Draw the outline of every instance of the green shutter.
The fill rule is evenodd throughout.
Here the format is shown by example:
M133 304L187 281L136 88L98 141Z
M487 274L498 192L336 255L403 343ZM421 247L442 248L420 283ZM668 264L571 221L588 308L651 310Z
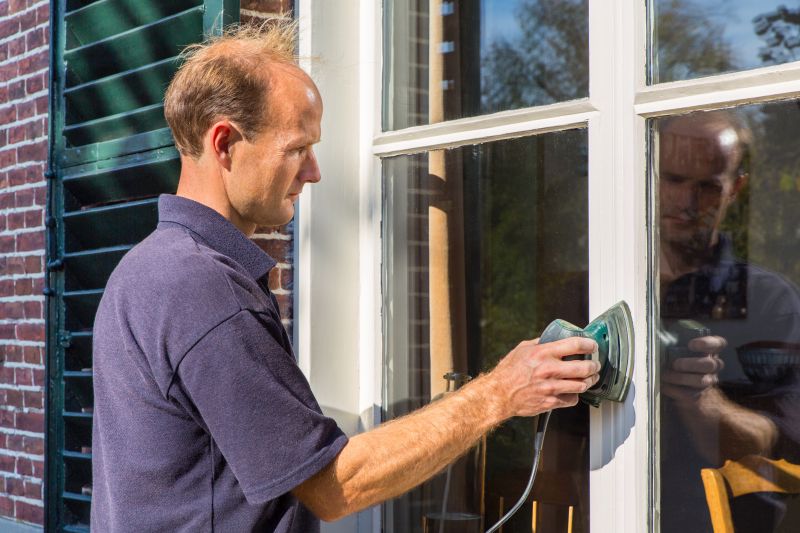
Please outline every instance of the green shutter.
M48 176L47 303L48 337L47 377L46 525L48 531L88 531L91 499L92 358L91 353L93 319L107 279L122 256L156 227L158 194L176 190L180 166L178 154L163 115L162 95L178 64L177 56L185 45L203 40L204 33L219 32L220 24L238 21L239 0L53 0L51 4L52 65L51 72L50 147Z

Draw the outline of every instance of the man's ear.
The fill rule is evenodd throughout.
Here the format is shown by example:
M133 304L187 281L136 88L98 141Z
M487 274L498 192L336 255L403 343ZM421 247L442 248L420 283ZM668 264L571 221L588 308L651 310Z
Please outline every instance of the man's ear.
M734 180L733 186L731 192L731 199L735 200L739 192L744 188L748 181L749 177L749 173L744 172L738 175Z
M243 138L237 127L227 119L223 119L213 123L207 132L205 140L205 148L207 153L221 166L230 171L231 166L231 151L234 144Z

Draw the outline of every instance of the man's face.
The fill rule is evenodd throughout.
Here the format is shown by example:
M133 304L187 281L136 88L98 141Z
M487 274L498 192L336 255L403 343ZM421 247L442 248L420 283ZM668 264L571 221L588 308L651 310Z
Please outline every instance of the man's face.
M661 238L665 241L687 250L701 252L709 248L730 204L734 200L737 187L736 167L739 157L738 138L733 128L708 129L694 120L682 124L679 119L660 133L660 156L659 175Z
M320 172L312 146L320 140L321 130L322 102L312 81L296 67L278 66L273 68L271 79L272 87L268 100L268 126L254 139L237 142L231 145L231 171L226 180L226 188L230 203L243 220L261 226L278 226L289 222L294 214L294 203L298 198L305 183L320 181Z

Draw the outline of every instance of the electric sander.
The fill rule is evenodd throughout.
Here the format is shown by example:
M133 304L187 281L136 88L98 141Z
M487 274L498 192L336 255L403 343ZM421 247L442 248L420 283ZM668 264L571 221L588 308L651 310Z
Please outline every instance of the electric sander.
M550 323L541 334L539 344L572 337L583 337L592 339L597 343L598 349L591 354L568 356L563 359L591 359L600 362L599 380L594 386L579 396L582 401L596 407L604 400L619 402L624 401L632 378L634 341L632 317L628 306L624 301L620 301L595 319L584 328L580 328L564 320L557 319ZM485 533L495 533L525 502L533 486L538 466L546 429L551 412L547 411L537 417L532 470L526 487L518 502Z
M540 337L540 344L572 337L590 338L597 343L599 349L590 355L569 356L563 359L591 359L601 363L600 378L596 384L580 396L581 400L597 408L602 400L624 401L632 377L633 365L632 353L634 344L632 319L628 305L624 301L620 301L595 319L584 328L580 328L564 320L556 319L547 326Z

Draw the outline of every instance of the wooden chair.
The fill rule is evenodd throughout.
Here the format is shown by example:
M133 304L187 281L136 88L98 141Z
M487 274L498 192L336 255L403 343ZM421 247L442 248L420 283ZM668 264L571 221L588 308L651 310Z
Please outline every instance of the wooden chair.
M790 494L800 494L800 465L789 463L783 459L773 460L760 456L750 455L736 461L729 460L719 469L702 469L701 474L714 533L735 533L728 499L756 492L772 492Z

